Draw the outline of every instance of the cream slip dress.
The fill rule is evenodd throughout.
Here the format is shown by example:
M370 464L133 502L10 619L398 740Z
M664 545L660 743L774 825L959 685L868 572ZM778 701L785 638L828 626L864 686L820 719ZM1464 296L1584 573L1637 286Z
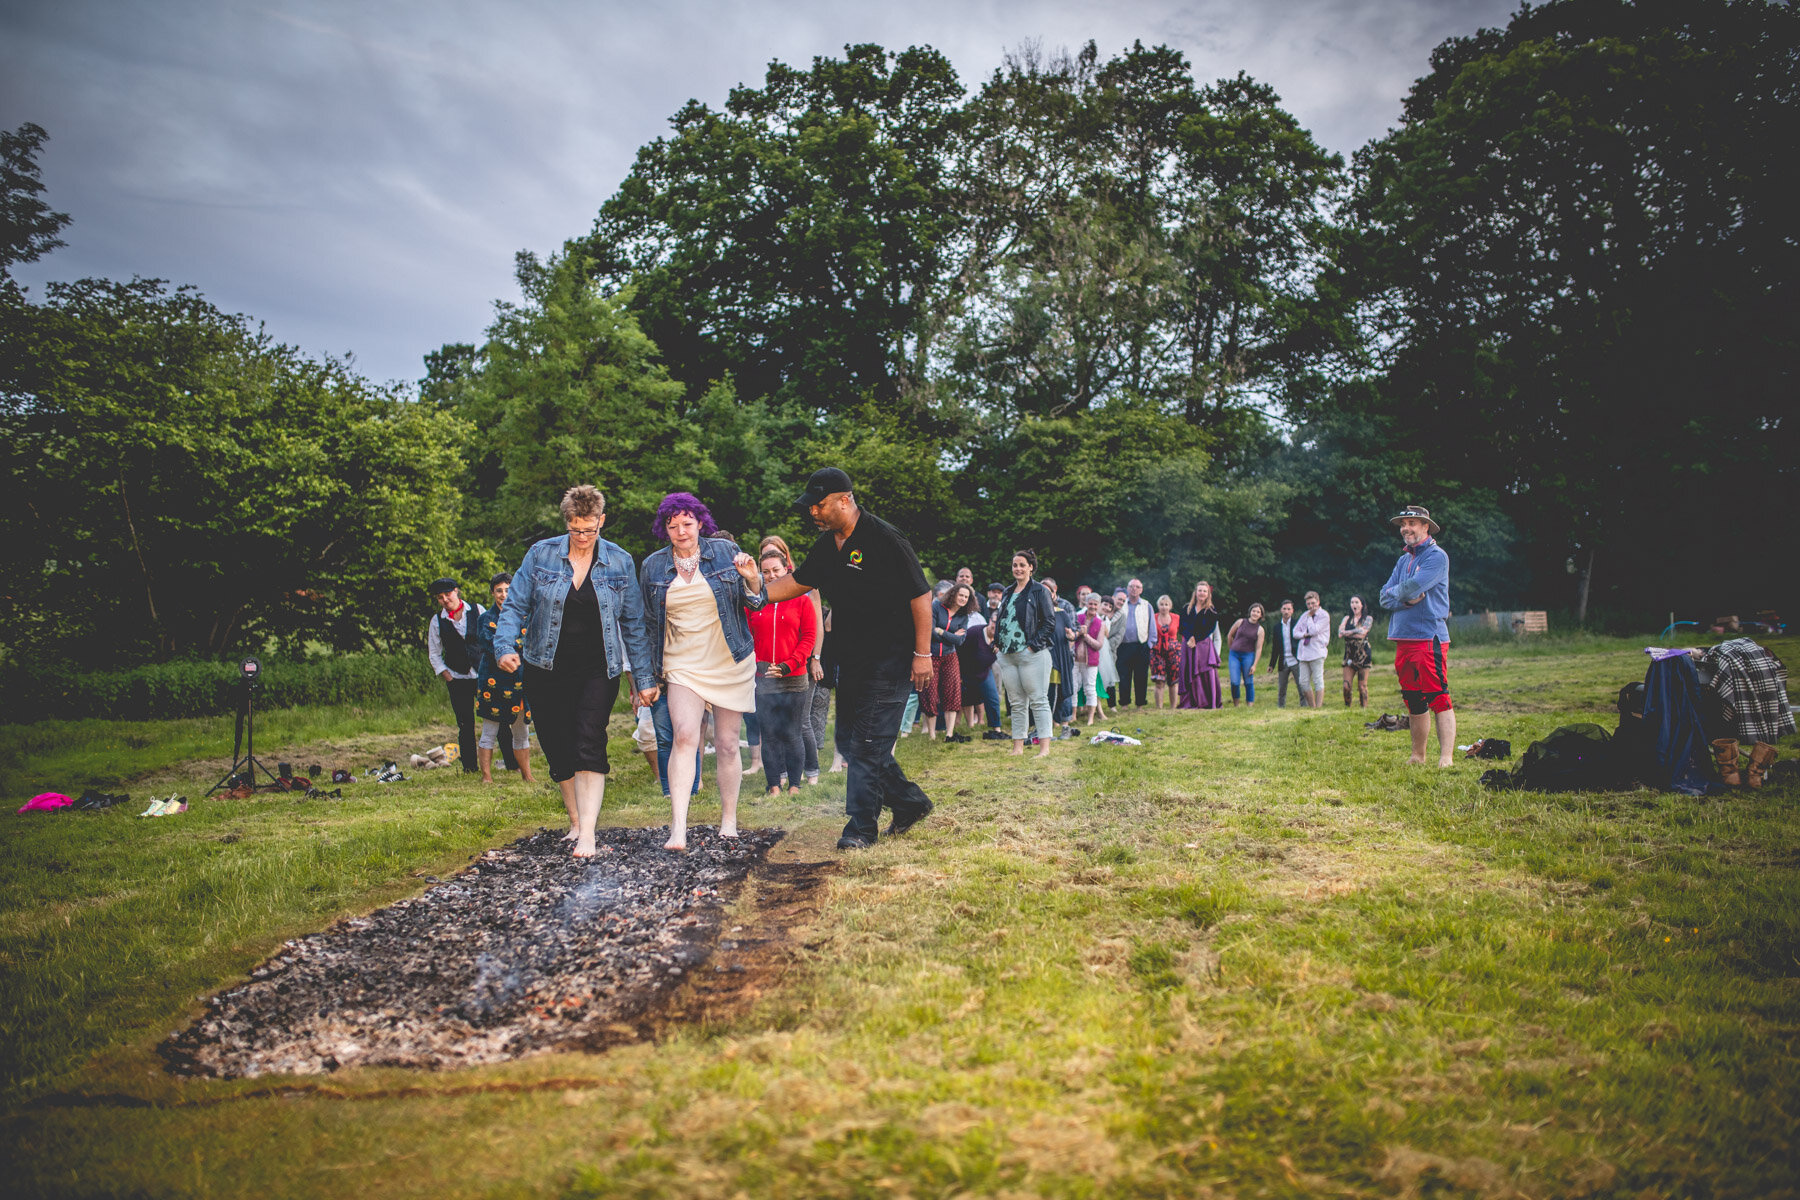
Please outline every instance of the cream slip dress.
M670 683L678 683L692 690L711 706L742 713L755 711L755 655L747 655L742 662L735 662L724 637L714 592L698 570L691 580L684 580L678 571L667 590L665 618L664 678Z

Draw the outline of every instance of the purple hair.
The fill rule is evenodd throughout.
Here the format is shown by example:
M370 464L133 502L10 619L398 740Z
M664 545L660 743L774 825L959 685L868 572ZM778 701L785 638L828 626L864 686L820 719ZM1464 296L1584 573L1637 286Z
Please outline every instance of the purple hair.
M695 518L699 524L699 531L702 536L714 536L718 531L719 527L705 504L691 493L679 492L666 495L660 503L652 524L652 534L663 541L668 539L667 524L674 517L685 513Z

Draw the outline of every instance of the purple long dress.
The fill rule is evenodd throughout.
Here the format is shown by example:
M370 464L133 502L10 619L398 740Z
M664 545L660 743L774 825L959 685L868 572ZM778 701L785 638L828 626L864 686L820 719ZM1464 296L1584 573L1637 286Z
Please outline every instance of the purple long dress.
M1218 673L1219 658L1212 641L1212 635L1218 624L1218 613L1210 605L1202 610L1194 611L1190 604L1180 614L1180 677L1181 693L1179 707L1193 709L1215 709L1221 707L1222 699ZM1189 637L1195 638L1195 645L1188 646Z

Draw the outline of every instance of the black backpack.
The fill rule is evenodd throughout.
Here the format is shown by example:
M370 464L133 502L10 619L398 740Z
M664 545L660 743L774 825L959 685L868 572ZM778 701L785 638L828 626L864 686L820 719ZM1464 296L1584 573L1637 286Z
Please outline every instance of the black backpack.
M1623 686L1618 693L1618 724L1612 739L1612 750L1615 765L1621 777L1629 779L1647 779L1653 776L1655 765L1655 730L1645 722L1643 715L1646 693L1645 685L1640 681Z
M1590 722L1557 728L1542 740L1531 743L1506 783L1511 789L1553 792L1607 789L1618 785L1619 773L1611 739L1604 729ZM1488 776L1497 776L1500 772L1489 772ZM1498 778L1488 786L1498 786Z

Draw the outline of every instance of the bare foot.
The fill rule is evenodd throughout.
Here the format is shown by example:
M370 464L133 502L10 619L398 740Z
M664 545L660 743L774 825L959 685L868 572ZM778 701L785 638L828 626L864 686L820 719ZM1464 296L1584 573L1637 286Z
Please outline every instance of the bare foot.
M494 777L490 774L485 774L481 777L483 783L492 784L495 782Z
M578 838L571 853L573 858L593 858L596 852L596 847L593 835Z
M1039 750L1035 757L1042 758L1048 757L1050 752L1048 744L1046 745Z
M1407 765L1411 766L1416 765L1424 765L1426 760L1423 756L1411 756L1407 761Z
M519 777L521 781L529 784L536 782L528 772L520 772Z
M572 826L563 836L562 840L570 842L574 842L578 840L579 835L577 830Z
M686 852L687 848L684 840L678 841L672 839L664 845L664 850L675 852Z
M1439 768L1448 768L1454 765L1454 757L1442 758L1437 764Z
M790 796L797 796L801 794L801 788L797 786L789 787L788 794Z
M1008 756L1023 756L1024 750L1016 748L1008 752Z
M727 826L721 825L719 832L719 836L723 838L735 839L739 837L739 832L735 825Z

